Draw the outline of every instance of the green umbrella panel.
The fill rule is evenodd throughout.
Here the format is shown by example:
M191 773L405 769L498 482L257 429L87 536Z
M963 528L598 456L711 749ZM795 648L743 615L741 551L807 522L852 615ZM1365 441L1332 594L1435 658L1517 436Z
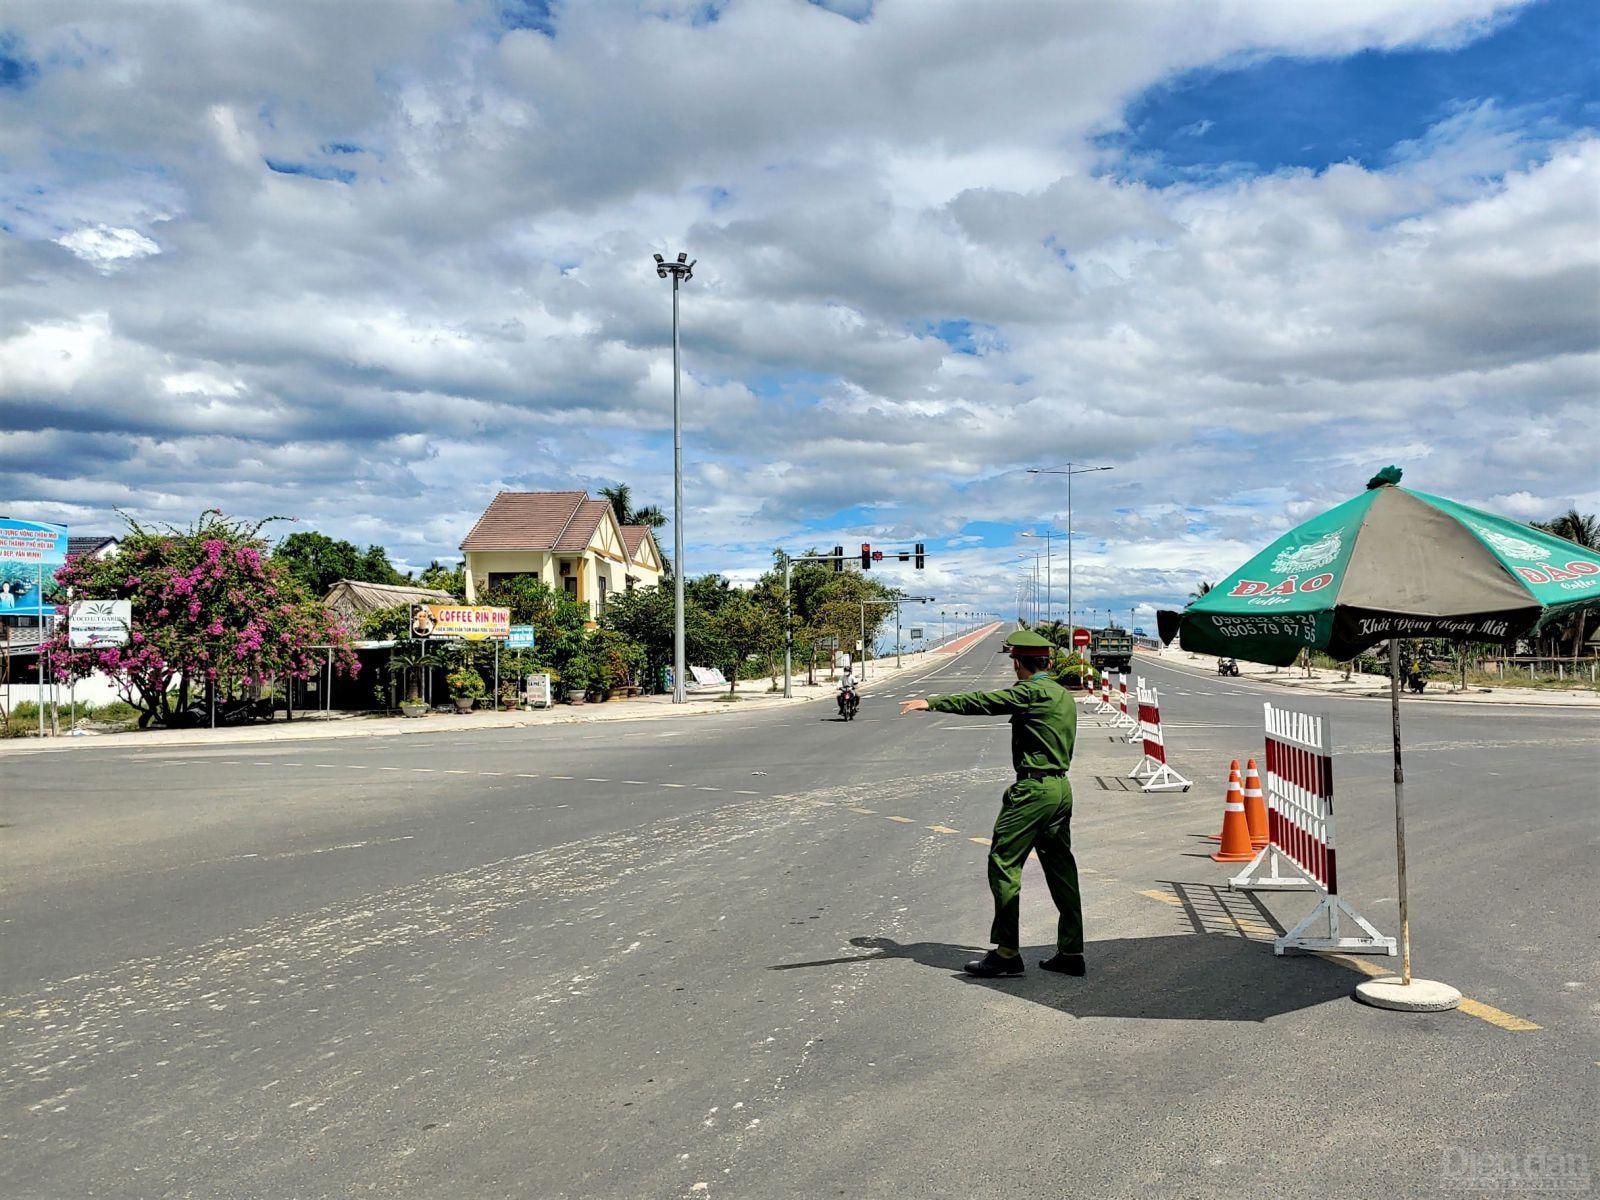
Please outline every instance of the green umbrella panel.
M1393 637L1442 637L1454 640L1510 643L1573 609L1600 605L1600 553L1499 516L1384 481L1285 534L1182 612L1158 614L1164 641L1177 635L1184 649L1280 665L1291 663L1303 648L1319 649L1342 661Z

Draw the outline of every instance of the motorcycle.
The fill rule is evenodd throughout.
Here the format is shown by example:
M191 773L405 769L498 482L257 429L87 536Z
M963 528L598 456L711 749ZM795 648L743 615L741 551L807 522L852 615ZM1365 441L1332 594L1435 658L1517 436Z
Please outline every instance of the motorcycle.
M839 713L841 718L846 721L852 720L855 716L859 707L860 699L858 692L853 688L842 688L839 693L838 702Z
M1240 675L1240 670L1236 660L1231 658L1218 660L1217 670L1219 675L1237 677Z

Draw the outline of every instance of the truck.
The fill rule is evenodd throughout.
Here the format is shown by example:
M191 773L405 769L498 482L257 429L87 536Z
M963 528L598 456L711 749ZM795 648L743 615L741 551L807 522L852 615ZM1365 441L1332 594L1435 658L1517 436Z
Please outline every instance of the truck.
M1095 631L1092 636L1090 658L1092 665L1099 670L1112 670L1124 673L1131 671L1134 642L1127 630L1112 625Z

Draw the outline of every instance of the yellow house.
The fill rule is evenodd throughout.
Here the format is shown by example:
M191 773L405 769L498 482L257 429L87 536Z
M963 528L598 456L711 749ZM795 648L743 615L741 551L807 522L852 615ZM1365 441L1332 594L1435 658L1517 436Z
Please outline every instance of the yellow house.
M460 545L465 557L466 602L475 604L478 592L506 578L529 575L587 605L596 618L612 593L660 583L664 572L661 555L649 526L619 526L612 506L581 491L554 492L499 492Z

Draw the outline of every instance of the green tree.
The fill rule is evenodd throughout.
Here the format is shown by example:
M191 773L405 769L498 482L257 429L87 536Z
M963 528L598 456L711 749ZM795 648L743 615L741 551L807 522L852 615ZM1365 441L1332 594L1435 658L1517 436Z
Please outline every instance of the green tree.
M753 655L762 659L770 671L774 655L782 650L782 626L778 615L751 593L737 592L710 618L726 662L724 666L730 682L730 693L734 692L746 659Z
M1534 527L1572 542L1581 547L1592 550L1600 548L1600 522L1594 514L1582 514L1575 508L1570 508L1565 512L1547 521L1531 523ZM1567 641L1571 657L1575 659L1580 655L1588 633L1589 611L1581 609L1554 623L1549 627L1554 642Z
M287 568L308 592L317 597L323 596L332 585L342 579L389 584L401 584L406 580L391 564L382 546L370 545L364 552L349 541L334 539L316 531L300 531L286 536L273 550L272 557Z
M420 586L445 591L458 601L465 601L465 586L464 563L451 567L434 560L420 572L416 582Z

